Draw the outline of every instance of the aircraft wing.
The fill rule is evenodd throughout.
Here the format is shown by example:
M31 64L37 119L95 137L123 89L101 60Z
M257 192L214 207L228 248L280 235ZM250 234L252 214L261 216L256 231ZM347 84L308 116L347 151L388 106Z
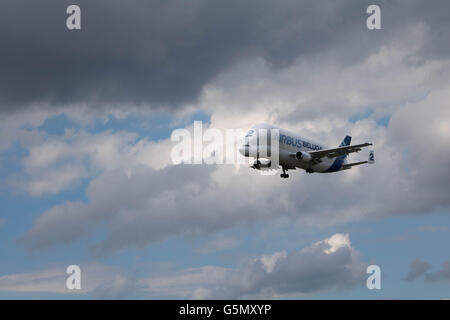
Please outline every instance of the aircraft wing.
M364 143L362 144L345 146L334 148L319 150L314 151L310 151L309 153L314 159L319 160L324 157L333 158L340 156L346 155L354 152L358 152L364 147L370 146L373 144L369 143Z

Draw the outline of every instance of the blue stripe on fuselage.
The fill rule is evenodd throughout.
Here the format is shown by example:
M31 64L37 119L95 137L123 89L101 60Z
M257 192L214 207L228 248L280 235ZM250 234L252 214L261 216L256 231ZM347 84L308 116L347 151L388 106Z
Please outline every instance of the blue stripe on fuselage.
M340 170L341 169L347 155L345 155L337 157L333 163L325 172L335 172ZM352 138L350 136L346 136L339 146L340 147L346 146L350 145L351 141Z
M337 157L333 163L325 172L335 172L340 170L343 164L346 157L345 155L343 156L341 156Z

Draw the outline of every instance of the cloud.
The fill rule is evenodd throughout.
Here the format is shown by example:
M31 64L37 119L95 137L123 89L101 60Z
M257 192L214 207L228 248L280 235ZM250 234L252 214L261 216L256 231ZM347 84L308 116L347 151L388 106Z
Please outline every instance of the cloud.
M90 295L94 299L116 299L134 297L139 295L146 294L145 289L145 285L141 283L139 278L135 275L126 275L120 273L116 273L106 280L95 287L91 290Z
M406 276L405 279L407 281L413 281L417 279L423 275L430 269L430 265L424 261L417 259L413 261L412 261L410 266L410 270Z
M67 277L64 269L60 270L56 269L51 269L34 273L29 273L15 274L3 276L0 277L0 291L29 292L51 292L64 293L67 291L65 282Z
M299 172L285 184L276 176L264 177L246 167L218 166L170 165L170 144L153 142L125 132L116 134L104 133L93 135L81 133L66 137L64 141L51 139L31 149L29 157L24 162L30 172L37 171L36 178L47 167L49 172L75 160L75 164L100 171L90 182L86 191L87 203L73 202L62 203L45 211L22 237L20 243L29 249L35 250L75 241L87 235L102 223L107 223L108 237L93 247L94 254L111 254L129 247L142 247L177 235L208 234L261 220L287 217L302 225L326 226L364 219L376 219L396 215L423 214L449 207L448 190L450 154L443 146L450 137L450 114L444 103L449 100L448 81L443 81L426 95L415 101L405 101L394 105L388 127L377 125L377 118L366 118L352 122L344 117L352 112L344 109L342 118L331 116L277 121L283 126L308 136L310 135L336 146L342 137L350 132L355 142L374 142L377 164L334 174L315 174L306 176ZM249 111L242 114L236 111L247 99L227 109L222 96L206 96L206 101L219 101L211 117L210 127L224 129L252 123L257 117L269 119L282 119L282 107L263 108L254 116L257 105L249 105ZM415 79L403 89L410 93L421 86L420 77L425 74L430 76L433 84L440 77L434 65L415 69L410 78ZM374 54L375 61L386 61L386 51ZM450 65L445 60L437 64L445 69ZM54 176L43 174L44 182ZM370 58L362 65L369 65L374 62ZM50 183L46 185L57 187L59 183ZM403 56L395 50L390 54ZM399 67L403 74L408 70ZM350 159L359 160L357 155ZM327 195L324 203L323 193Z
M431 265L424 261L417 259L412 261L410 266L410 270L404 279L408 281L413 281L423 276L426 282L434 282L432 283L441 282L445 282L450 283L450 261L443 262L440 270L432 272L430 272Z
M102 283L109 282L113 279L116 272L112 267L94 263L92 264L80 265L81 273L81 290L69 290L66 286L66 281L69 276L66 272L67 267L55 267L33 272L12 274L0 276L0 291L9 292L30 292L37 293L39 292L65 294L83 294L91 291Z
M203 234L237 225L246 221L273 215L275 211L272 204L262 211L252 209L253 201L242 201L242 189L233 190L222 187L213 181L208 181L213 167L207 168L200 166L178 166L171 166L161 170L156 170L143 166L138 167L128 175L122 170L113 171L102 175L92 181L87 190L88 203L70 202L56 206L48 210L36 220L34 226L21 238L20 243L32 250L77 240L102 221L107 221L111 232L107 238L94 249L98 253L113 253L130 245L145 246L152 242L163 240L170 236L181 234Z
M425 274L425 280L431 282L449 282L450 280L450 261L447 261L442 264L442 269L438 271L434 272L430 272Z
M346 289L364 284L366 265L360 261L358 254L351 246L348 235L336 234L331 237L313 244L312 246L290 254L279 256L271 270L267 270L262 260L255 260L237 270L231 276L230 286L220 289L228 297L245 296L273 294L274 296L308 294L322 291ZM340 243L339 247L334 245Z
M189 295L183 297L220 299L224 298L232 299L245 298L276 298L311 294L333 290L345 290L365 284L364 280L366 276L366 264L360 261L358 252L351 247L348 235L337 234L293 253L279 252L248 260L238 267L233 269L217 269L213 267L193 269L184 274L184 282L176 286L190 287ZM347 239L336 250L332 251L333 243L339 242L343 239ZM177 280L179 276L173 276L172 280ZM183 292L173 288L173 292ZM166 286L169 281L165 278ZM204 277L207 273L209 277Z
M157 142L143 138L139 138L136 134L128 132L121 132L113 133L109 131L93 134L82 131L75 132L67 129L64 136L51 136L43 137L29 146L28 153L22 161L23 167L22 174L11 175L8 179L9 184L17 190L25 191L33 196L39 196L58 193L64 190L78 186L82 179L91 178L99 173L121 169L128 172L137 165L146 165L153 168L162 168L171 163L170 154L172 143L167 139Z
M282 252L276 252L270 255L263 255L261 258L261 262L263 265L267 273L271 273L275 267L278 260L281 259L285 258L287 257L287 253L284 251L280 251Z
M64 268L54 268L36 272L0 276L0 291L31 292L46 292L63 294L84 293L96 298L124 298L136 296L206 299L215 298L274 298L304 295L333 290L347 290L364 284L367 264L360 261L359 254L351 245L348 234L336 234L295 252L288 253L284 251L263 255L258 258L247 258L236 268L226 268L210 265L150 275L125 274L116 268L106 265L94 264L81 266L82 276L82 290L76 292L67 290L64 285L67 278Z
M310 59L294 59L284 68L274 68L265 58L249 59L249 63L237 62L222 72L205 86L197 103L187 106L196 110L207 110L211 115L209 127L222 129L251 126L259 121L266 121L324 142L330 146L337 145L346 134L352 135L355 142L373 141L376 155L376 164L333 174L307 176L300 172L294 173L288 181L283 182L277 177L263 177L245 167L219 166L171 166L169 154L171 146L166 140L158 143L129 132L89 134L82 132L51 138L33 145L23 163L30 180L23 187L34 195L54 193L72 187L84 176L90 179L86 194L87 202L70 201L56 205L43 212L19 241L26 249L35 250L76 241L86 236L101 224L106 223L107 238L95 244L92 252L96 254L111 254L129 247L143 247L173 236L198 234L209 235L221 230L265 220L287 217L301 226L327 226L365 219L376 219L396 215L423 214L449 207L448 190L450 155L447 149L442 147L450 137L449 127L450 115L445 103L449 98L449 80L444 71L450 69L450 61L443 59L414 64L410 63L410 56L419 55L428 35L427 19L410 25L409 32L394 42L385 41L381 47L374 46L370 52L349 64L344 64L331 54L317 55ZM365 160L366 154L350 156L351 161ZM378 124L380 117L390 116L387 126ZM325 14L334 18L336 3ZM358 120L348 120L355 115Z
M141 2L133 0L125 6L117 0L106 3L80 0L83 30L79 33L65 30L65 10L69 1L30 3L8 0L0 3L0 10L6 14L0 33L4 49L0 54L0 151L6 150L18 142L27 151L21 162L23 172L9 176L9 185L34 196L52 195L87 183L86 200L63 201L45 210L17 241L21 246L33 252L82 240L104 227L105 238L88 241L93 256L111 255L129 248L142 248L171 237L205 236L212 241L199 251L209 253L237 246L239 240L215 235L222 230L285 219L295 228L323 227L366 219L378 219L398 215L426 214L449 208L448 190L450 155L447 145L450 137L449 88L450 60L448 2L429 3L413 0L406 6L400 1L381 1L383 30L370 32L364 27L368 2L334 1L305 2L301 1L229 1L225 4L203 0L166 2L160 1ZM133 111L139 115L158 109L172 114L202 110L211 116L209 126L216 128L247 128L258 122L269 122L333 146L348 133L355 142L373 141L377 164L330 175L293 173L287 182L276 177L264 177L244 166L171 166L169 140L155 141L132 132L113 132L88 133L83 126L78 133L68 130L59 138L36 130L49 117L62 113L80 122L113 114L126 118ZM274 297L306 294L356 286L362 278L363 266L347 235L338 234L293 253L279 251L251 259L233 269L214 266L186 269L178 273L146 278L114 272L93 282L87 291L95 297L125 297L135 294L202 298L221 297ZM65 276L58 270L0 277L0 288L25 292L31 290L64 293L61 283ZM412 281L424 275L427 281L447 281L448 267L445 263L440 271L430 273L424 261L413 262L406 279ZM350 156L352 161L365 160L366 154Z
M237 238L230 236L217 236L207 242L207 244L199 249L198 251L201 253L206 254L214 252L217 252L229 249L235 248L239 246L239 241Z
M385 44L394 43L419 23L426 25L431 36L412 61L423 61L427 58L446 58L450 51L444 40L448 38L449 24L444 13L448 3L442 0L432 6L419 1L412 1L406 6L400 1L381 1L383 16L383 31L370 33L365 27L366 9L370 2L334 1L321 1L312 3L308 1L248 1L244 4L240 1L178 1L169 3L157 0L146 2L131 0L125 8L121 1L96 2L81 0L77 3L82 9L82 31L68 31L65 26L66 8L72 2L64 0L55 4L50 0L33 3L9 0L1 3L0 10L5 13L0 34L5 48L0 55L0 106L3 113L14 112L38 103L52 107L87 105L90 109L109 108L113 106L139 106L147 108L176 108L194 102L201 93L204 86L229 67L244 60L263 59L275 69L284 68L299 59L312 60L324 55L332 56L341 64L351 64L362 60Z
M142 282L145 286L147 290L147 294L151 296L174 297L201 299L207 299L211 293L207 287L215 287L225 281L227 274L230 270L229 268L208 265L197 268L190 268L179 271L175 273L171 273L163 275L156 275L151 277L143 278Z
M108 171L93 178L86 191L88 203L70 202L52 207L42 214L19 241L27 248L34 250L74 241L86 235L101 223L106 222L109 232L107 238L96 245L93 252L97 254L111 254L129 247L141 247L178 235L210 234L214 232L257 221L285 216L302 225L326 226L364 219L373 219L396 215L422 214L448 207L450 203L446 192L448 190L450 153L443 147L450 136L445 129L450 116L442 104L448 97L447 91L431 92L424 100L403 106L394 112L388 127L377 126L374 120L366 119L347 125L356 141L373 141L376 147L376 164L332 175L316 174L306 176L298 173L285 184L276 176L264 177L246 167L193 165L169 166L156 170L145 165L133 167L129 174L122 169ZM335 136L342 128L331 128L330 136ZM322 200L325 192L327 202ZM412 155L415 162L410 161Z
M46 119L53 114L37 107L27 109L27 112L20 112L0 117L0 152L7 150L14 142L18 142L25 147L28 148L41 139L41 134L36 131L26 130L26 126L39 127Z
M343 125L348 118L363 118L369 115L374 119L390 115L407 102L415 102L422 99L433 89L434 84L423 80L427 78L436 79L441 69L448 69L448 61L435 62L413 67L405 62L410 54L416 53L426 37L426 33L422 25L417 25L405 38L399 39L396 45L387 44L367 57L350 65L340 65L331 57L322 57L316 61L301 60L282 70L274 70L262 59L247 61L227 70L206 86L198 104L199 108L212 111L211 119L215 126L226 124L241 123L244 127L261 121L276 122L294 131L301 130L313 135L329 133L329 126Z

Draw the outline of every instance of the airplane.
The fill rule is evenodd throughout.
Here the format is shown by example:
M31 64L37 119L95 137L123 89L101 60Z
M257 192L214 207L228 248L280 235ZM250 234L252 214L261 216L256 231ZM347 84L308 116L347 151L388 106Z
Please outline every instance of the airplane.
M374 163L374 151L370 151L368 161L363 161L351 163L347 163L347 157L350 153L359 152L363 147L372 146L372 143L366 143L351 145L351 136L346 136L338 147L334 148L328 148L321 144L317 143L286 130L265 123L256 125L249 129L244 139L244 144L239 147L239 152L245 157L251 157L256 158L251 168L259 170L267 169L271 168L271 134L276 135L272 138L279 141L279 164L282 168L283 172L280 176L282 178L288 178L287 170L303 169L308 173L323 173L336 172L350 169L354 166ZM264 138L261 138L261 132L264 132ZM268 156L260 159L262 154Z

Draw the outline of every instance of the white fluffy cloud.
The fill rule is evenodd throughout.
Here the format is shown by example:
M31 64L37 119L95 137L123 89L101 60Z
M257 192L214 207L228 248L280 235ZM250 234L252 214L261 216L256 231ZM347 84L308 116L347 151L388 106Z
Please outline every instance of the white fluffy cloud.
M135 133L125 132L112 133L107 131L96 134L91 134L83 131L75 132L67 129L64 136L51 136L40 140L30 146L28 154L23 160L23 175L10 177L9 182L17 188L21 189L34 196L57 193L66 189L76 187L83 178L91 178L101 173L120 169L128 172L137 166L142 165L157 169L163 168L170 163L170 152L172 145L169 139L158 142L152 141L145 138L139 138Z
M365 282L367 264L359 260L359 254L351 245L348 234L336 234L328 238L317 242L296 252L277 252L246 260L236 268L225 268L210 266L185 270L180 273L152 278L145 280L149 293L161 295L200 299L235 298L277 298L291 296L300 296L333 290L344 290L359 286L363 286Z
M226 297L230 298L237 297L246 298L257 297L261 298L291 296L308 294L335 289L341 290L363 285L367 265L360 261L358 252L352 248L348 235L336 234L331 237L318 242L297 252L287 253L277 253L250 261L237 269L231 271L224 283L211 290L211 297Z

